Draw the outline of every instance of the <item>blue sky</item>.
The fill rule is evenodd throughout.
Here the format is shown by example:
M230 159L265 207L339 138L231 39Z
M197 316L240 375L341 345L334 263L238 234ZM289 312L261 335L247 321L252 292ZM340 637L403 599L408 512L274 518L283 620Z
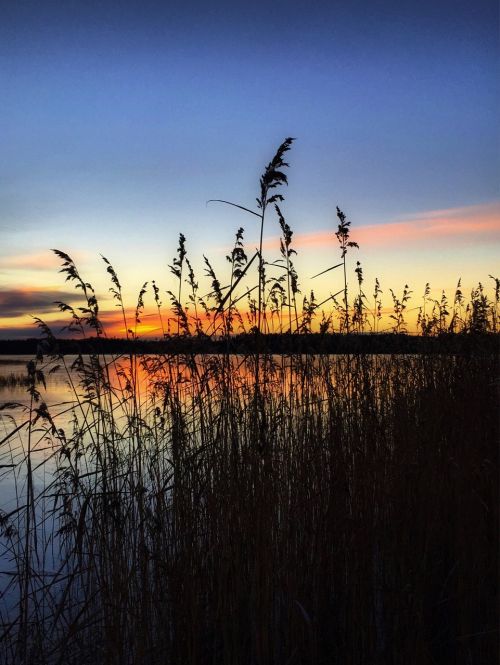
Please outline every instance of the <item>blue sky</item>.
M35 273L38 285L54 288L61 282L49 261L26 270L26 256L40 257L54 246L79 256L91 275L97 270L99 252L109 256L130 278L131 291L153 277L160 281L174 253L178 232L184 232L194 257L212 253L217 257L231 243L236 227L245 225L248 239L255 242L253 219L205 202L210 198L227 198L251 206L257 194L259 173L285 136L298 137L289 157L291 167L285 209L287 220L299 235L335 227L335 205L346 211L355 226L393 223L433 211L475 209L498 202L498 6L493 0L423 2L274 2L270 3L188 2L16 2L3 6L0 30L0 84L2 92L0 148L0 287L11 290L27 288ZM479 236L469 238L475 272L493 271L499 248ZM395 265L407 266L415 261L409 246L391 250ZM449 279L439 272L438 258L431 245L421 261L435 267L436 281ZM412 281L411 269L401 280ZM367 266L374 277L378 267Z

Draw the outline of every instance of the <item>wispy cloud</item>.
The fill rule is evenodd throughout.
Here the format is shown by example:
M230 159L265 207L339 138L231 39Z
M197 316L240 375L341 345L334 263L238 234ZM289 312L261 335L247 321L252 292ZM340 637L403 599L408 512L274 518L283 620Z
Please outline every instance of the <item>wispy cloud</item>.
M51 271L56 272L61 262L59 258L51 251L48 250L43 252L16 254L11 255L0 258L0 268L6 268L10 271L15 270ZM72 257L75 261L80 262L85 258L85 254L81 251L72 253Z
M0 289L0 313L2 319L9 319L32 315L39 316L50 313L57 312L57 306L53 303L56 301L64 301L73 302L82 298L73 291L63 291L55 289L41 289L13 288L11 289Z
M361 226L352 225L351 239L357 242L364 248L370 247L391 248L401 247L408 248L419 245L432 243L433 247L458 245L463 243L500 242L500 203L439 210L427 211L409 216L397 221ZM316 247L335 244L335 227L303 234L294 234L294 246L298 248ZM266 243L271 246L270 238Z
M9 256L1 259L1 266L10 270L55 270L58 265L58 259L51 252L42 252L37 253L14 255Z
M79 313L78 307L83 305L83 300L78 301L78 293L75 299L75 293L54 290L32 291L20 289L0 290L0 338L38 337L41 333L37 329L33 316L38 317L45 321L54 334L66 337L78 336L79 332L68 330L68 326L72 319L70 314L65 315L60 313L54 301L59 301L71 303ZM100 309L99 318L105 330L105 334L110 337L126 337L127 329L132 330L141 336L162 337L162 332L161 324L157 312L146 311L140 313L140 322L136 324L135 315L135 308L126 308L125 313L127 321L127 327L125 327L122 312L116 309ZM175 323L175 316L169 311L165 310L163 317L163 323L167 326L169 317ZM86 328L90 335L95 334L90 328Z

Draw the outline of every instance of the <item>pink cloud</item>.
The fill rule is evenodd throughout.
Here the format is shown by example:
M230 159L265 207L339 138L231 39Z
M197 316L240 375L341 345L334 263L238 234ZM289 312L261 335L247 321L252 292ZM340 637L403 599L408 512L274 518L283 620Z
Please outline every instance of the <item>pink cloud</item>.
M450 209L427 211L409 216L401 221L387 222L356 227L354 224L351 228L351 240L358 242L363 247L407 247L431 243L435 246L448 246L465 243L492 242L500 242L500 203L481 205ZM315 247L336 244L335 233L336 227L328 230L320 230L306 234L296 233L293 238L293 246L300 248ZM266 244L272 245L269 239Z
M38 270L43 271L45 270L56 271L60 264L60 260L52 251L48 250L43 252L20 254L16 254L9 256L3 257L0 262L0 266L16 270ZM84 254L81 252L74 252L71 257L76 261L82 260Z

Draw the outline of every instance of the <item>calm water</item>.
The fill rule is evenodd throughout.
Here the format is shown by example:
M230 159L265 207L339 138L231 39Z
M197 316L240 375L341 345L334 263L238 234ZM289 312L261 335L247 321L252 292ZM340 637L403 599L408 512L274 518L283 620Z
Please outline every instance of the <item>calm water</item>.
M0 508L7 513L18 500L12 491L13 485L17 484L16 469L22 469L26 453L26 427L22 426L30 419L30 406L31 398L26 385L0 385L0 458ZM70 409L74 402L74 397L70 388L66 371L61 368L54 372L45 374L46 388L40 383L36 386L40 393L40 403L45 402L60 427L68 426L70 415ZM0 376L8 380L12 378L27 377L27 364L33 356L15 355L16 356L0 356ZM32 452L35 466L51 456L53 448L44 437L46 427L40 422L32 428L34 450ZM42 466L36 477L37 481L45 483L47 479L47 469ZM37 408L40 404L34 403L32 408ZM19 432L11 433L19 427ZM18 489L22 491L22 483Z
M9 516L9 522L20 535L25 529L26 511L17 511L25 505L28 492L27 475L28 451L32 465L33 493L35 500L35 518L40 539L51 544L50 548L44 551L42 561L38 556L32 563L40 576L47 576L47 581L63 560L60 550L61 546L55 519L61 508L56 499L57 487L53 486L56 467L65 461L60 453L61 441L51 430L51 423L45 417L36 418L36 410L46 406L56 428L64 431L69 440L75 431L75 415L79 418L81 428L92 407L88 404L89 396L81 382L82 376L70 368L77 356L65 356L58 367L54 364L43 366L45 383L38 382L39 400L32 400L28 387L18 380L28 376L27 365L34 358L30 355L0 356L0 382L0 515ZM4 535L0 540L0 618L8 616L18 601L19 588L11 583L22 548L22 539L10 539ZM113 364L109 372L109 379L119 393L124 387L124 377L119 376L121 365ZM138 384L143 392L147 389L143 378L139 377Z
M69 440L73 434L77 416L80 428L87 417L90 423L96 419L92 410L96 400L89 399L89 392L82 382L82 374L71 368L77 356L66 356L55 364L43 366L46 385L36 384L41 400L32 403L27 385L0 385L0 508L7 513L14 509L25 490L25 479L28 430L28 422L34 419L34 410L45 403L57 429L62 429ZM205 356L190 365L176 359L156 366L160 358L152 356L135 361L133 373L141 413L151 414L155 404L162 405L169 390L174 390L187 411L201 391L210 401L213 395L216 401L223 399L218 391L221 384L220 377L224 362L230 362L232 370L232 389L240 394L247 403L255 381L254 371L250 363L237 356L225 361L218 357ZM41 492L47 484L57 462L58 446L57 437L50 435L50 422L40 417L31 427L30 453L34 471L35 489ZM112 390L108 392L117 407L113 414L115 422L126 427L132 401L126 387L130 377L130 360L125 357L118 361L110 357L105 376ZM276 371L271 368L260 374L259 381L278 398L285 390L300 400L304 389L294 371L289 358L275 357ZM27 377L27 363L34 358L29 355L0 356L0 379ZM320 402L325 386L324 376L318 367L319 358L307 357L312 372L308 377L308 398ZM331 362L343 363L342 356ZM143 367L142 361L149 363L147 370ZM108 402L104 407L109 411L111 406Z
M99 442L103 441L103 431L110 427L105 418L113 411L113 424L125 446L135 446L133 415L137 410L147 422L146 426L153 424L172 394L179 400L194 443L198 441L199 419L199 400L205 400L205 408L224 409L228 377L221 381L222 373L230 369L230 389L244 411L255 396L255 365L241 357L202 356L189 364L177 358L165 363L155 356L134 359L133 370L128 358L110 359L104 371L108 388L102 403L98 403L92 383L85 385L83 373L71 369L76 357L66 356L56 365L43 366L46 385L37 383L40 399L33 402L26 385L0 385L0 511L14 516L11 520L19 533L23 533L25 514L14 512L27 503L27 461L28 451L31 462L37 521L45 531L44 538L53 529L55 515L61 508L56 501L57 487L51 487L55 477L54 470L67 462L61 451L65 437L73 443L80 440L83 457L78 461L80 472L93 471L94 460L86 458L85 445L92 437ZM266 361L266 366L259 372L259 385L282 418L286 417L287 404L299 409L311 402L321 409L327 387L339 384L339 394L346 395L346 357L305 356L300 359L278 356ZM33 356L0 356L0 377L27 377L27 364ZM0 592L13 568L15 558L6 537L0 539L0 573L7 574L0 582ZM371 372L378 367L382 370L380 384L388 379L388 365L382 356L365 359ZM58 552L58 537L53 535L51 552L42 564L45 571L57 568ZM45 404L53 421L35 415ZM401 361L401 368L410 370L412 359L407 357ZM4 594L0 604L13 605L8 594ZM136 387L133 398L128 386L131 379ZM301 371L296 372L294 363L298 363ZM165 429L165 436L171 436L171 430ZM166 413L176 412L167 406Z

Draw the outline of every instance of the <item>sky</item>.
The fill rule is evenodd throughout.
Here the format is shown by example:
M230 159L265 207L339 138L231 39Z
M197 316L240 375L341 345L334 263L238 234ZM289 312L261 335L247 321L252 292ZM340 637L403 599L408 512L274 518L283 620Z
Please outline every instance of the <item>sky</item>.
M429 281L436 297L446 288L451 294L459 277L467 291L480 281L492 287L491 274L498 276L500 233L498 110L498 5L496 0L383 0L254 2L57 1L1 3L0 46L0 338L34 336L33 315L46 319L58 333L61 321L53 300L75 301L75 291L59 271L60 264L51 247L73 256L83 277L95 286L113 335L121 333L102 254L112 261L132 310L143 282L156 280L165 303L176 282L169 271L181 232L186 236L187 253L202 283L203 255L208 256L224 282L228 273L227 255L238 227L244 226L247 254L254 253L259 233L255 216L207 200L221 198L254 208L260 174L284 138L293 136L283 212L293 231L302 293L314 288L319 301L342 287L341 274L334 271L311 282L310 276L338 262L336 205L345 212L360 248L348 254L349 284L355 289L355 260L362 262L368 293L376 276L387 295L390 287L399 295L406 283L418 295ZM275 216L268 214L265 229L266 259L279 257L279 228ZM145 326L142 333L156 335L159 329ZM148 291L145 309L155 305Z

